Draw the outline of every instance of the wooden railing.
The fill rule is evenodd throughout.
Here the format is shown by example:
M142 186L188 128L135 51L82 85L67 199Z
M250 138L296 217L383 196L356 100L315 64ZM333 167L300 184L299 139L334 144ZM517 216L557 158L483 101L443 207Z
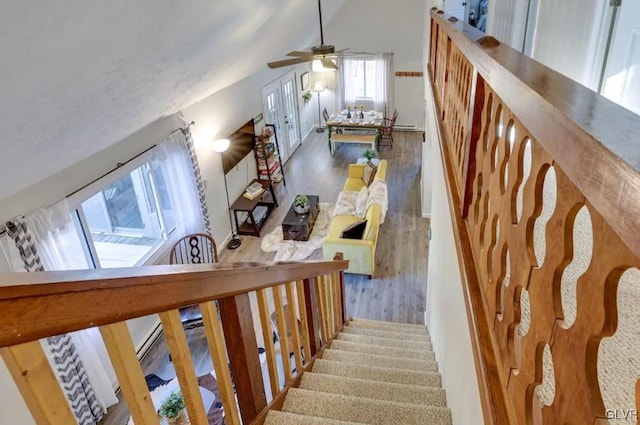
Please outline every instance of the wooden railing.
M617 296L619 280L626 271L640 266L640 151L640 118L585 88L461 22L432 9L431 16L429 71L440 125L442 159L444 163L452 216L485 422L489 424L585 424L606 423L606 418L634 417L633 409L640 408L640 381L627 389L636 405L604 405L600 383L606 371L598 370L601 340L616 333L619 323ZM593 248L592 254L575 284L576 295L569 301L562 279L574 259L574 227L578 213L586 215ZM551 398L536 394L544 379L550 388ZM543 212L550 205L551 211L538 232Z
M250 424L267 406L252 313L252 298L258 306L269 374L268 381L274 401L287 388L294 376L288 353L294 353L295 370L298 375L345 322L343 273L349 264L338 255L335 261L292 263L241 263L199 266L162 266L94 271L0 274L0 309L3 319L0 323L0 352L37 424L72 424L77 422L37 339L92 327L98 326L117 376L122 393L135 423L142 425L159 423L135 348L125 320L158 312L191 424L208 424L189 347L178 308L197 304L202 314L206 336L219 387L227 425ZM270 313L273 309L276 314L284 383L278 377Z

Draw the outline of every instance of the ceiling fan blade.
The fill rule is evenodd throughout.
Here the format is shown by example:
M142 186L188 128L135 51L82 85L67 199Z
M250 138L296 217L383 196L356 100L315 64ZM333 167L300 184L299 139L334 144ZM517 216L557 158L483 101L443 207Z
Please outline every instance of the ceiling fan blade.
M346 49L342 49L334 52L334 54L336 54L344 52L350 49L348 48L344 48Z
M288 53L287 52L287 56L299 57L314 56L314 53L309 51L293 51Z
M324 58L320 58L322 65L325 68L337 70L338 68L336 64L331 60L327 58L323 57Z
M268 67L272 69L277 68L283 67L300 63L311 61L313 58L313 56L309 57L303 57L290 59L267 63Z

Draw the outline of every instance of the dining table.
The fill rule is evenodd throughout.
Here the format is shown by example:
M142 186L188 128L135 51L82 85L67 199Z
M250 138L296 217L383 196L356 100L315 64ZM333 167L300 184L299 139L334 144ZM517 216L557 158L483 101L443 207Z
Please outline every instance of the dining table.
M382 112L374 111L362 111L363 118L361 118L361 111L357 110L351 111L351 118L347 118L348 110L333 112L327 121L329 149L331 149L331 137L334 132L355 131L360 130L364 131L375 132L377 140L376 145L379 146L380 135L382 127L384 115Z

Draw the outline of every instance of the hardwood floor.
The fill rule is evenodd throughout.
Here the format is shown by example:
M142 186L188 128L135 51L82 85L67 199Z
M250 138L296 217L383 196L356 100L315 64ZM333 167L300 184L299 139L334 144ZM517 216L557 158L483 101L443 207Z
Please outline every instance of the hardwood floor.
M385 221L380 230L376 258L376 273L370 281L367 276L345 274L347 307L347 315L355 317L409 323L424 323L427 274L428 244L427 236L429 221L421 217L421 195L420 191L422 134L417 132L395 132L393 149L384 149L379 156L389 161L387 180L389 195L389 209ZM339 145L334 157L329 154L326 133L313 133L291 158L284 168L288 186L279 185L276 191L279 204L263 227L261 235L266 235L280 224L297 194L318 194L321 202L335 202L348 174L348 165L355 162L367 146ZM155 373L165 379L175 376L172 365L168 359L166 343L162 335L141 362L145 374ZM235 251L221 250L221 262L250 261L271 261L275 254L260 251L260 237L242 236L242 246ZM202 327L186 331L198 376L213 369ZM126 404L122 402L109 409L109 415L100 423L106 425L124 425L129 417ZM322 253L320 249L309 259L322 259Z

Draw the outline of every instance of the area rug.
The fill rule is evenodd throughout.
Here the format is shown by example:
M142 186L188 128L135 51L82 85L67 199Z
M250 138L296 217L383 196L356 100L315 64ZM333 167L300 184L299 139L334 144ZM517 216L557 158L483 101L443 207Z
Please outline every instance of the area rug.
M319 208L319 213L308 241L292 241L283 239L283 235L282 226L278 226L270 233L263 238L261 242L261 249L265 252L277 252L273 261L297 261L306 259L313 255L316 251L322 247L322 242L327 235L331 219L335 204L331 203L320 203Z

